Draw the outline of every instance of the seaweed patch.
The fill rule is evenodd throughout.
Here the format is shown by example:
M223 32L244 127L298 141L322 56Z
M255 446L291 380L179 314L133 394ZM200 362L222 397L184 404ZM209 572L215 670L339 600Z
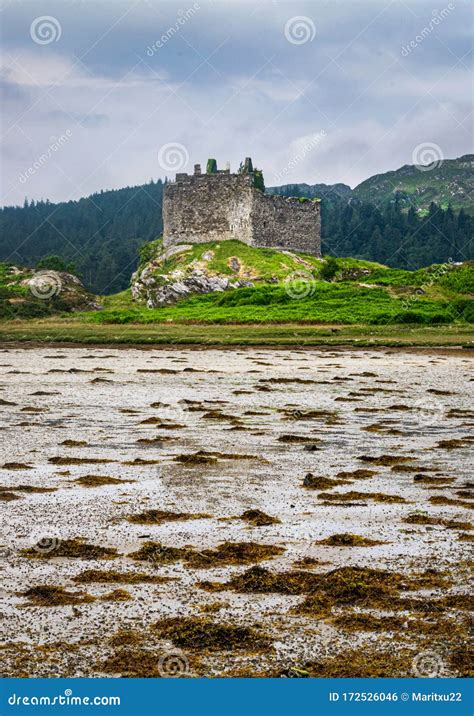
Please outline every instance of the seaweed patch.
M209 568L232 564L243 564L265 560L284 553L284 549L273 545L267 545L250 542L225 542L219 545L214 549L205 549L198 551L190 547L173 547L165 546L155 542L147 541L139 550L128 555L132 559L139 561L146 561L158 564L165 564L178 561L182 561L196 568Z
M24 592L18 593L18 596L23 596L28 600L24 606L32 606L51 607L67 605L75 605L95 602L95 598L84 592L72 592L65 590L63 586L39 585L28 589Z
M318 544L333 546L340 546L344 547L351 546L351 547L355 546L362 547L379 545L387 543L380 540L375 540L357 535L348 533L341 533L332 535L318 542Z
M106 570L91 569L85 570L71 579L77 583L96 583L119 584L159 584L170 581L173 578L163 576L151 575L141 572L120 572L113 570Z
M152 509L138 514L128 516L127 520L132 523L139 524L161 524L168 522L184 521L208 518L211 516L210 515L201 513L194 513L176 512Z
M163 619L154 624L154 628L162 638L170 639L177 647L195 650L224 651L244 650L254 652L270 649L272 645L271 639L260 631L252 627L214 622L204 617L174 617Z
M51 548L44 550L42 542L32 547L20 550L21 555L29 558L38 559L50 559L60 557L64 557L89 560L100 559L111 559L118 556L116 548L105 547L89 544L82 538L66 539L58 539L51 537L44 540L51 543Z
M240 517L243 520L254 526L260 527L261 526L266 526L274 524L280 524L281 520L275 517L269 515L260 510L256 509L251 509L244 511Z

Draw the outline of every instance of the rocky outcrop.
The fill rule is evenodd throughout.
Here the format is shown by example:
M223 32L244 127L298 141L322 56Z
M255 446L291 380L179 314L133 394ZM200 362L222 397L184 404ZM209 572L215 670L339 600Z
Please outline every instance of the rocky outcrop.
M87 291L78 277L66 272L49 270L15 269L19 273L28 274L18 282L27 289L27 297L39 300L48 300L57 305L58 310L73 311L100 310L101 306L96 297Z
M39 270L0 263L0 317L5 318L13 318L32 317L57 313L96 310L102 309L96 297L87 291L78 277L67 272L51 270Z
M188 273L178 270L165 274L153 275L153 266L147 265L142 271L136 272L132 278L131 290L133 299L145 302L148 308L153 308L173 304L178 300L194 294L203 294L222 291L229 289L253 285L252 281L231 278L221 275L212 275L202 268L194 268Z
M354 281L364 277L365 276L370 275L371 271L370 269L358 267L350 267L341 270L338 275L338 281Z
M148 308L155 308L173 304L177 301L195 294L204 294L223 291L230 289L255 285L248 278L240 276L228 276L209 270L208 263L214 258L215 254L213 250L205 250L198 259L188 260L186 254L192 249L191 245L184 244L165 248L158 248L155 256L144 265L140 266L132 276L131 283L131 290L132 298L138 302L145 303ZM166 271L166 266L171 258L179 260L179 267L172 270ZM236 273L240 268L240 263L236 257L231 257L235 261L230 261L229 265Z

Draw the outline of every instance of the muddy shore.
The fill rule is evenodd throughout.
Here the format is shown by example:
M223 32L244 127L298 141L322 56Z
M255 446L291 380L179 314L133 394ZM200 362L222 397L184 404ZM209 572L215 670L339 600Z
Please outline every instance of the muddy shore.
M469 469L472 444L472 352L463 349L385 348L376 350L345 348L172 348L165 346L10 345L0 348L0 405L2 421L0 460L1 675L8 676L240 676L467 675L472 657L468 651L470 554L472 550L472 481Z

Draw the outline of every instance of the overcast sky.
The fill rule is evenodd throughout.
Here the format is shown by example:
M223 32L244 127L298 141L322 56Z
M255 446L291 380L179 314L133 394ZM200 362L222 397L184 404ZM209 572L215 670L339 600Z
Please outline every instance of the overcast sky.
M192 169L193 164L214 156L222 169L229 160L234 171L246 155L265 173L265 184L341 182L354 186L371 175L426 159L453 158L472 151L472 95L470 91L472 0L428 0L285 0L198 0L68 0L6 0L1 3L3 57L1 65L2 109L1 205L23 203L24 197L54 201L74 199L102 189L118 188Z

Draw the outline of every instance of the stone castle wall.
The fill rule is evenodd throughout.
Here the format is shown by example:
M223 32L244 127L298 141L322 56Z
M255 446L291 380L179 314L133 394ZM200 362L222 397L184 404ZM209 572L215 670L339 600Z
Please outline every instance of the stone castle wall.
M163 200L164 243L165 247L182 243L198 243L236 239L252 244L251 212L252 208L252 177L248 175L235 175L223 172L222 173L193 176L178 174L176 182L166 185Z
M182 244L235 239L256 247L270 247L298 251L320 256L320 206L318 202L310 201L301 202L297 199L265 194L254 186L254 174L234 174L225 171L212 174L193 175L177 174L175 182L166 185L163 199L164 247Z
M302 202L297 198L288 198L276 195L271 195L255 190L252 214L253 244L260 247L270 247L296 251L321 256L320 230L320 202L306 201Z

